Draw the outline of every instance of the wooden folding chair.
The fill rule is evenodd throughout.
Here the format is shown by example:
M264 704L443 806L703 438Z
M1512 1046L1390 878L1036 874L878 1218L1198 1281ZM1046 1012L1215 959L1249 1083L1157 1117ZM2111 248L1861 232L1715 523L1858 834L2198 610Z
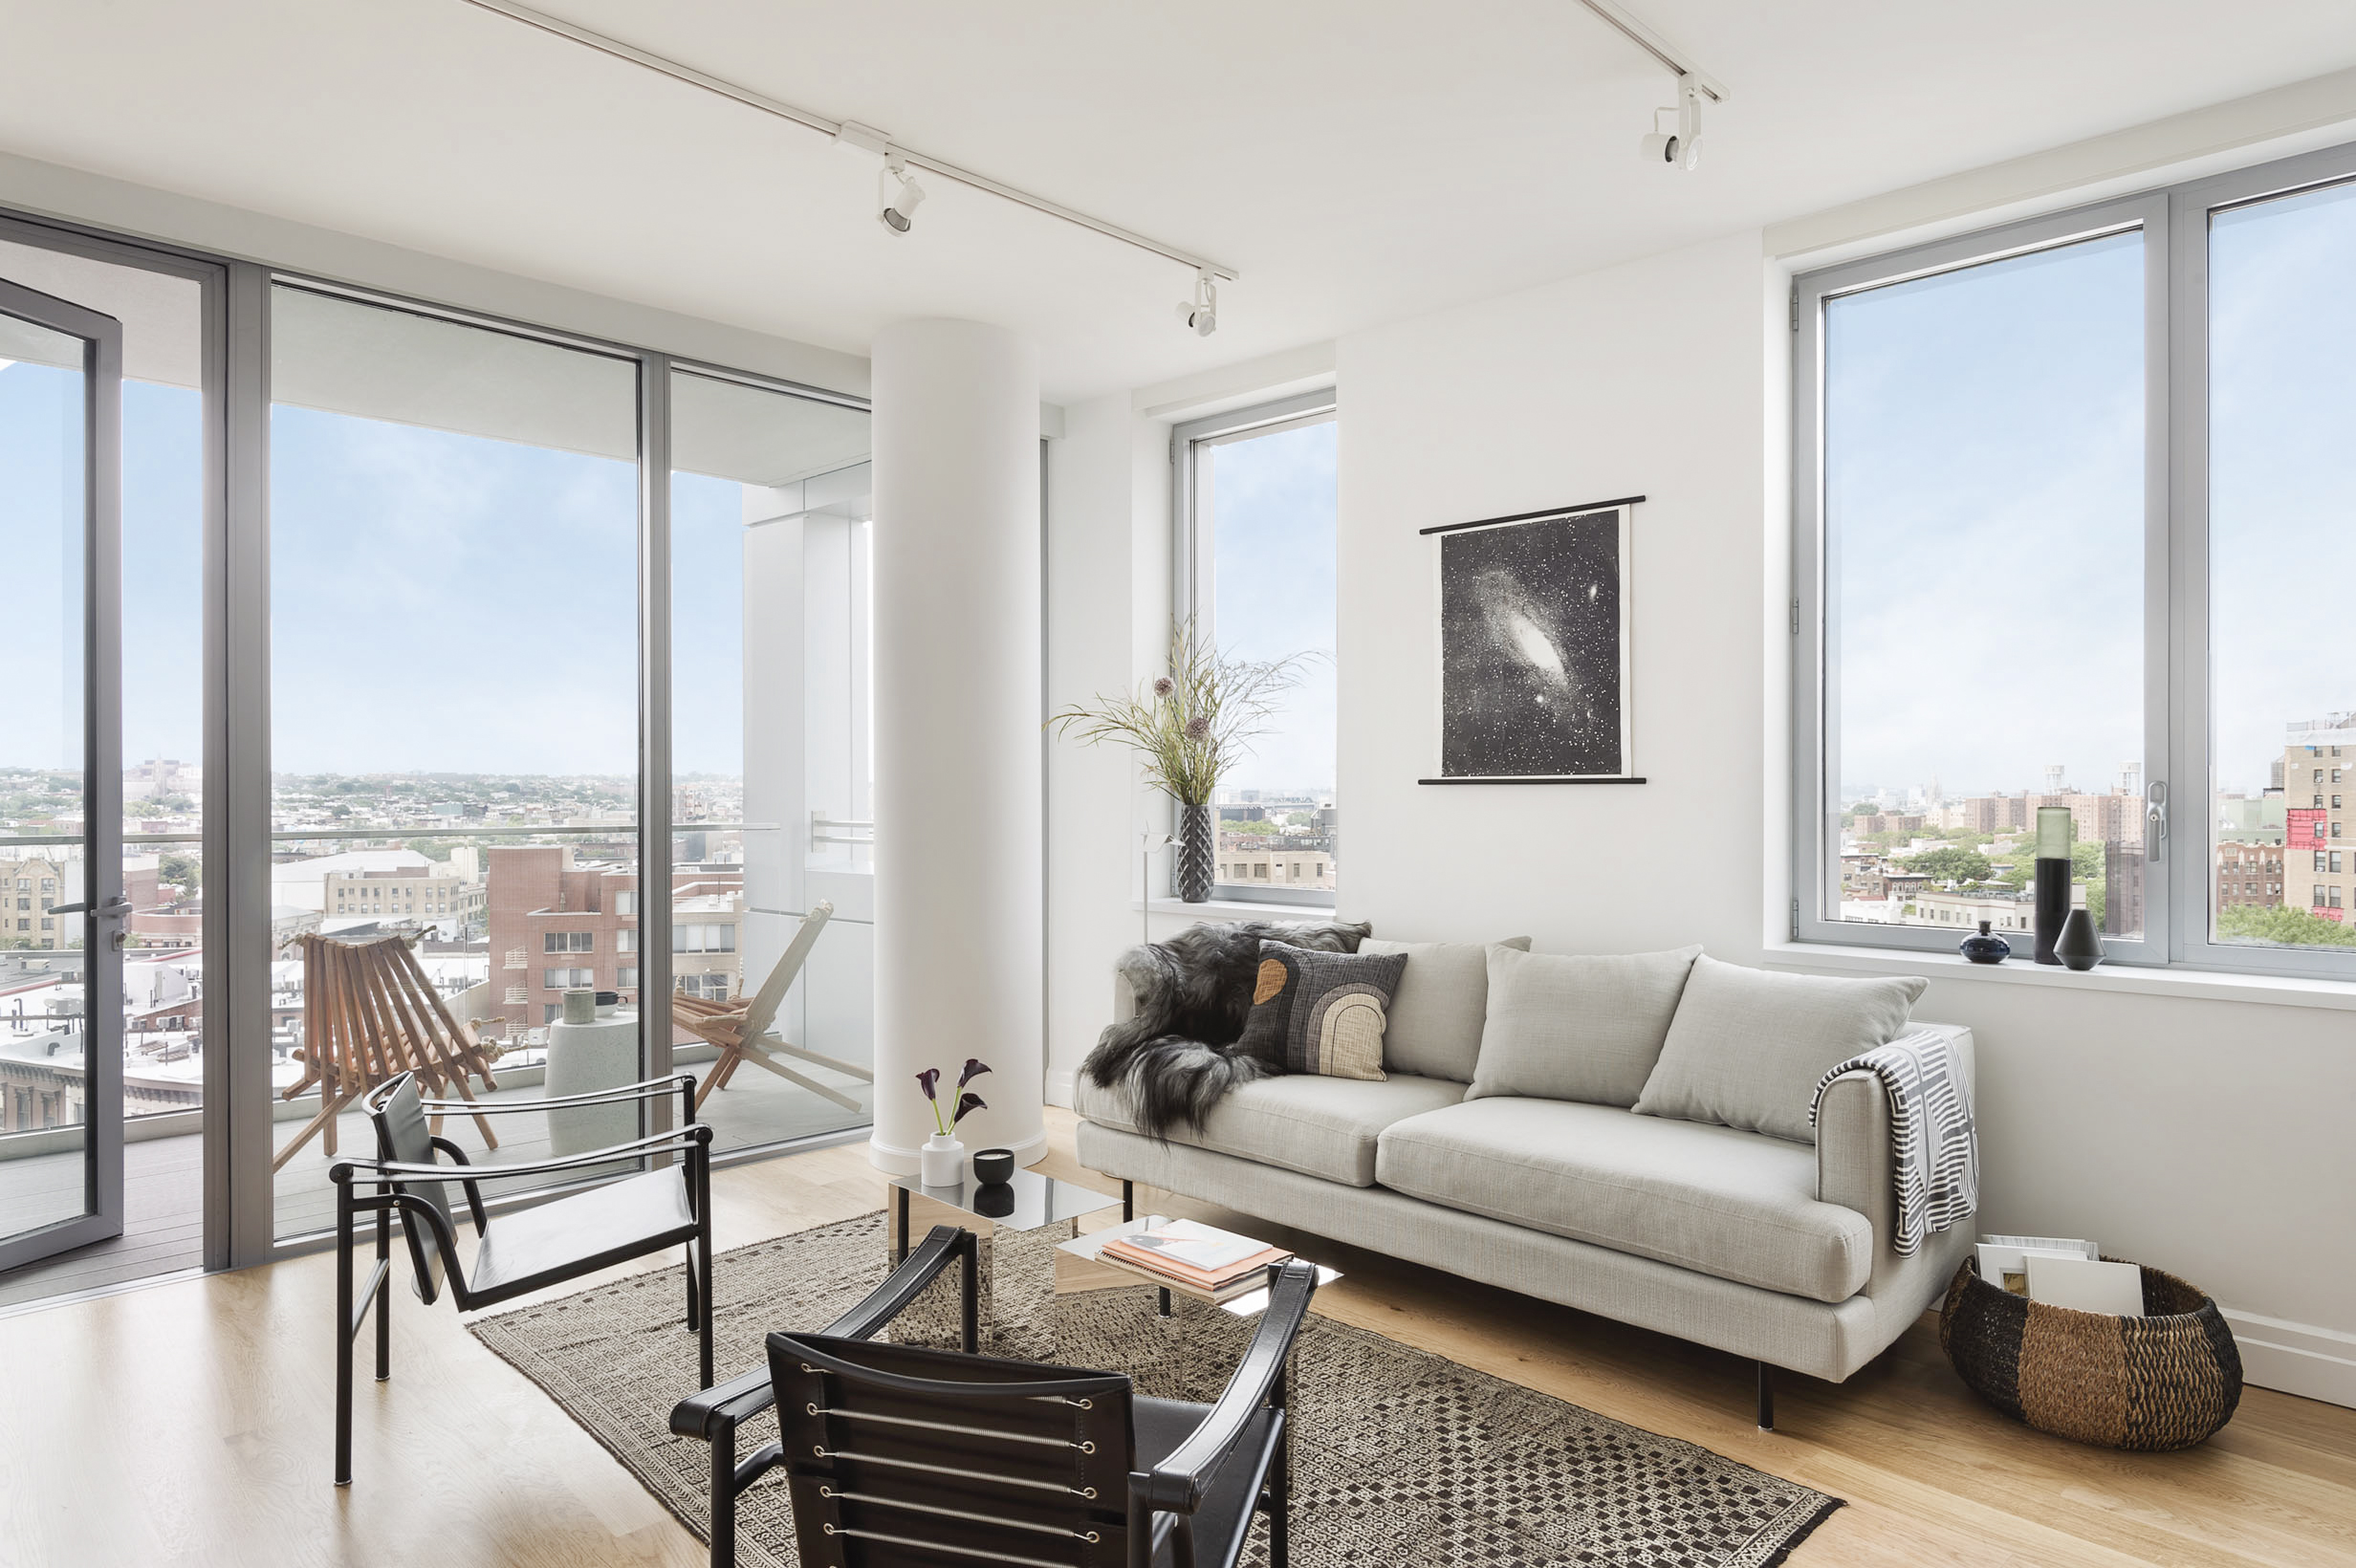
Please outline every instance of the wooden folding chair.
M305 1019L300 1078L278 1097L289 1101L316 1086L322 1108L273 1158L273 1171L281 1168L313 1136L321 1135L329 1156L337 1152L337 1119L351 1101L402 1075L413 1072L429 1093L473 1102L469 1077L480 1078L487 1094L496 1090L490 1064L499 1051L462 1031L404 937L397 935L349 942L306 932L295 940L304 956ZM497 1148L497 1139L484 1112L470 1110L489 1148ZM442 1115L435 1115L432 1130L439 1134Z
M778 1056L809 1063L872 1083L875 1078L870 1068L823 1056L787 1042L772 1029L777 1011L832 914L833 904L819 900L805 918L792 942L756 994L731 1002L719 1002L681 993L672 996L673 1022L718 1048L718 1055L698 1089L695 1104L699 1110L713 1090L726 1087L739 1066L747 1061L857 1113L866 1110L858 1100L781 1063Z

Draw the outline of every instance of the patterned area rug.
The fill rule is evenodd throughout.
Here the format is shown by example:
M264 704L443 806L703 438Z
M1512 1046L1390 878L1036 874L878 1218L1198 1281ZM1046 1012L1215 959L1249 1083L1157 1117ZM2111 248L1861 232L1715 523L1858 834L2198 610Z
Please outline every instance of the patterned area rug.
M1294 1561L1305 1568L1572 1564L1640 1568L1770 1568L1843 1502L1681 1441L1660 1436L1313 1313L1298 1339L1290 1385L1294 1422ZM473 1322L473 1334L545 1389L700 1537L707 1534L707 1447L667 1433L668 1408L694 1389L693 1341L681 1325L685 1286L676 1267ZM1149 1287L1021 1300L1002 1284L1018 1270L1052 1270L1054 1232L999 1237L997 1327L986 1351L1128 1372L1145 1394L1211 1403L1227 1381L1256 1323L1181 1297L1170 1319L1156 1316ZM762 1338L773 1328L818 1329L854 1305L888 1272L882 1212L724 1252L715 1258L720 1377L763 1364ZM774 1470L739 1501L739 1563L779 1568L797 1563L782 1473ZM953 1323L953 1271L909 1309L917 1322ZM774 1419L748 1426L739 1455L774 1437Z

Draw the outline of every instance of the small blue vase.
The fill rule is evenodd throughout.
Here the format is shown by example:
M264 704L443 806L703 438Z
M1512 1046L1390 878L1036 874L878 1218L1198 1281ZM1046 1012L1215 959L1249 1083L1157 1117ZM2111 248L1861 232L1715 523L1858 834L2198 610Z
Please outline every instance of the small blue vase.
M2012 951L2011 945L2004 938L1992 934L1990 921L1980 921L1977 934L1966 937L1959 946L1959 951L1967 960L1978 964L1992 965L2001 963Z

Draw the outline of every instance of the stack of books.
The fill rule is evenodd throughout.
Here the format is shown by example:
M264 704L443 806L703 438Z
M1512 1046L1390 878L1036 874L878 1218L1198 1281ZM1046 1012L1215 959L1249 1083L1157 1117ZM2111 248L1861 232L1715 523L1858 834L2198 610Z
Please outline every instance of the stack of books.
M1105 1243L1099 1255L1185 1293L1222 1303L1264 1286L1267 1267L1289 1260L1290 1252L1182 1218Z

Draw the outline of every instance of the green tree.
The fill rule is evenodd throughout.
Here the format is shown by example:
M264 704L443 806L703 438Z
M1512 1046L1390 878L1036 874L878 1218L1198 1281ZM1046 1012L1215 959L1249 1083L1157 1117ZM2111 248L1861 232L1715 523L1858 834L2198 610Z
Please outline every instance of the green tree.
M2106 880L2105 845L2099 842L2076 842L2071 847L2072 882L2099 884ZM2012 853L2012 864L2000 880L2015 887L2026 886L2033 879L2035 866L2034 846L2024 843Z
M1907 859L1908 870L1930 876L1938 881L1975 882L1987 879L1992 874L1990 862L1974 850L1955 847L1944 847L1924 852Z
M160 856L159 876L161 881L177 884L192 890L201 884L201 862L195 855L165 852Z
M2356 928L2314 915L2301 908L2233 905L2219 911L2214 924L2218 937L2227 941L2307 947L2356 947Z

